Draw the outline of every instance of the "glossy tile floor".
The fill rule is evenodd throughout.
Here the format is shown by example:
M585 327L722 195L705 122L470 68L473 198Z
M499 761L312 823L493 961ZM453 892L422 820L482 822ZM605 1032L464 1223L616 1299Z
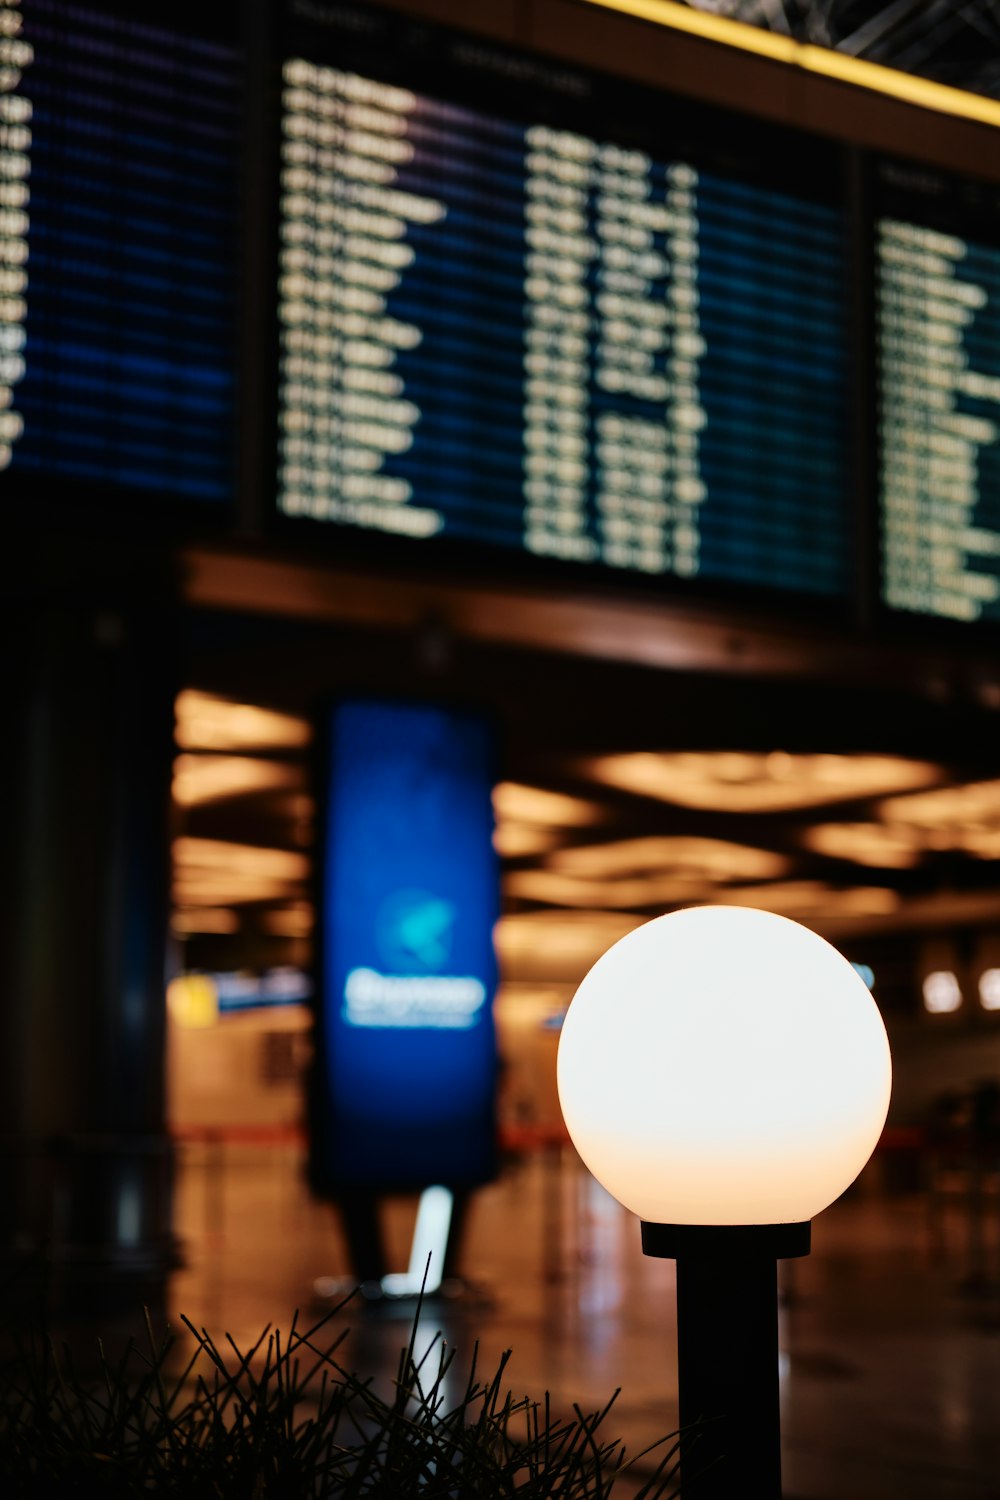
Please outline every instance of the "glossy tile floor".
M780 1330L784 1476L786 1500L1000 1500L1000 1203L991 1184L981 1241L973 1234L959 1180L932 1215L926 1195L883 1196L871 1171L858 1189L815 1221L811 1257L782 1265ZM457 1349L456 1376L462 1375L478 1338L482 1371L490 1370L506 1347L514 1349L508 1372L515 1395L552 1393L555 1407L595 1409L622 1387L607 1429L635 1453L677 1426L673 1263L642 1257L637 1224L588 1177L568 1151L517 1161L477 1197L471 1212L462 1264L471 1293L425 1314L424 1339L439 1331ZM286 1328L296 1308L309 1317L317 1311L315 1279L347 1271L336 1221L329 1207L310 1199L296 1146L203 1148L182 1148L176 1218L186 1260L168 1289L171 1320L182 1312L217 1336L228 1330L240 1345L251 1343L269 1321ZM407 1315L374 1314L359 1306L340 1316L352 1329L343 1362L387 1381L409 1330ZM386 1233L396 1262L405 1268L416 1205L400 1199L386 1204Z

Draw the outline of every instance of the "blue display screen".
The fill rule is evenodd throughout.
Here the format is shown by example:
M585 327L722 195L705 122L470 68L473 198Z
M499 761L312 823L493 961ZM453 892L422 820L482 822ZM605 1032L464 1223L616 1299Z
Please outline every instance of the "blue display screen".
M876 199L876 296L878 375L878 486L883 600L891 609L963 622L1000 621L1000 295L1000 188L884 159L873 174Z
M824 143L808 142L610 80L523 58L372 12L359 29L354 7L309 7L291 2L292 26L283 63L279 266L280 359L277 505L286 517L432 543L482 544L568 567L847 599L853 582L849 324L850 226L844 168Z
M206 21L189 6L76 4L63 0L15 0L4 8L6 65L0 68L0 465L0 496L24 505L23 480L45 480L47 502L82 485L127 495L137 511L155 495L198 505L229 501L233 494L237 232L242 96L241 70L232 39L220 38L228 4Z
M358 700L337 705L331 713L322 860L321 931L314 1175L321 1183L371 1187L472 1186L494 1175L496 1050L492 1008L496 979L492 929L498 916L499 870L492 842L493 749L489 725L479 718L430 706Z

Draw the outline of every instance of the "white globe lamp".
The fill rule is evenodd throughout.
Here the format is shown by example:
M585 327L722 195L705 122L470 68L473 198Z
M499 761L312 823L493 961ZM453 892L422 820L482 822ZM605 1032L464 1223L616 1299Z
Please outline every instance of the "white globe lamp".
M848 1188L871 1155L885 1123L891 1087L891 1063L885 1027L868 987L844 956L814 932L774 913L730 906L704 906L670 913L634 930L605 953L584 978L567 1012L558 1053L558 1089L568 1133L589 1170L641 1223L644 1252L675 1259L678 1267L678 1357L682 1427L712 1417L694 1446L681 1436L685 1500L737 1494L752 1470L754 1494L764 1500L780 1497L780 1440L778 1423L776 1259L809 1253L810 1220Z

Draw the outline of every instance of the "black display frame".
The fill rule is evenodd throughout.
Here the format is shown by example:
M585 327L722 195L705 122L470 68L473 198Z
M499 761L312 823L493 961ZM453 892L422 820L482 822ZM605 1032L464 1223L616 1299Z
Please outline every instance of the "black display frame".
M382 7L323 6L324 17L341 12L343 49L315 60L350 71L376 70L368 76L528 123L538 117L533 105L542 87L561 92L561 113L553 124L594 137L593 117L601 118L600 140L656 152L650 134L662 142L660 160L690 157L694 165L734 175L752 172L757 186L790 189L793 182L806 197L842 209L844 224L847 385L859 338L852 285L856 257L853 226L855 151L834 137L773 122L499 42ZM859 418L850 399L844 414L850 492L842 497L847 557L861 560L842 597L697 575L691 578L537 556L523 550L441 536L416 540L280 511L277 492L280 332L277 287L280 255L279 154L283 59L302 51L310 32L289 14L299 5L308 17L316 8L299 0L280 0L270 39L270 67L261 96L269 113L268 132L274 144L268 218L270 294L274 298L267 419L263 421L258 472L264 476L260 504L263 537L285 553L349 570L419 578L440 585L455 583L611 603L633 602L784 623L795 619L856 634L871 613L866 507L857 498L869 486L854 436ZM461 56L475 56L479 66L455 88ZM636 123L636 100L647 111L644 122ZM419 57L419 83L413 71L412 56Z
M1000 613L961 620L888 602L881 459L877 236L879 218L889 201L901 216L1000 250L1000 155L964 166L929 163L901 137L892 148L865 124L849 140L847 120L809 130L772 117L783 112L743 102L738 110L689 93L629 78L626 32L638 23L604 14L610 71L489 35L489 21L476 33L422 18L419 3L401 10L360 0L229 0L208 12L190 0L150 0L141 22L183 28L233 44L241 71L242 135L238 170L233 277L233 403L224 440L232 477L230 501L192 499L173 491L9 469L0 475L0 515L8 533L32 536L55 531L73 543L124 541L180 549L205 544L386 579L417 579L433 588L491 588L514 596L681 610L729 625L819 626L854 642L951 651L992 648L1000 637ZM277 503L280 200L282 64L325 16L343 19L336 47L343 66L512 119L552 118L552 124L647 151L659 161L678 160L833 205L842 213L845 237L843 312L847 341L843 521L852 569L842 596L700 574L689 577L535 555L522 548L441 536L419 541L349 524L282 515ZM133 17L128 0L90 0L94 11ZM887 169L912 182L887 192L883 179Z
M242 392L240 332L242 311L247 299L247 276L244 256L247 164L246 125L250 87L245 39L246 17L238 0L226 0L208 9L192 0L149 0L139 16L128 0L86 0L93 17L128 22L138 33L149 32L151 46L158 28L223 46L232 55L236 113L231 231L226 241L225 263L232 267L227 312L231 336L224 360L232 377L228 410L214 448L226 476L227 494L208 497L189 496L169 484L138 484L109 475L88 477L41 468L19 468L16 459L0 476L0 521L13 535L56 534L70 544L179 546L197 539L216 541L232 535L240 521L241 429L246 419ZM108 173L118 172L127 147L108 157ZM128 57L116 57L112 66L126 68ZM31 281L29 249L28 299L30 316ZM115 326L108 322L109 353ZM31 75L29 70L26 89L30 98Z

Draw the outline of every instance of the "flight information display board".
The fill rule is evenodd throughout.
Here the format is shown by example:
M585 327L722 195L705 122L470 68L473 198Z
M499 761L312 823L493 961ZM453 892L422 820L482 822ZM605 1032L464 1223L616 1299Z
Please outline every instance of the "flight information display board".
M849 221L843 160L833 147L614 81L508 53L376 11L290 0L282 82L279 261L278 509L285 517L414 539L483 544L576 567L846 599L852 590L852 476L850 468Z
M0 516L44 528L52 514L82 530L170 517L218 532L235 521L239 443L241 536L318 541L326 556L573 589L616 583L620 592L775 608L889 631L1000 623L1000 190L996 185L809 134L350 0L259 0L206 7L187 0L0 0Z
M883 556L882 596L889 608L959 621L1000 620L1000 188L886 160L876 165L876 287L879 388L879 515Z
M13 514L37 504L44 483L44 505L100 490L99 509L116 490L137 510L161 495L173 503L227 502L233 492L238 215L242 85L229 6L196 20L194 6L146 4L140 7L52 0L0 0L0 508Z

